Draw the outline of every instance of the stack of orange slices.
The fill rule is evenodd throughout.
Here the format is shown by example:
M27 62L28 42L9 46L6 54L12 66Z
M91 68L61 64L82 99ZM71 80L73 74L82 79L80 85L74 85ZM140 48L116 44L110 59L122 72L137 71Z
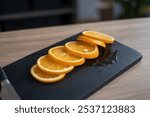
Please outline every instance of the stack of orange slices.
M52 83L57 82L63 79L67 73L68 73L73 70L75 66L78 66L84 64L86 58L87 59L91 59L96 58L98 57L100 52L99 51L98 46L100 46L104 48L106 48L106 44L110 44L114 43L115 39L112 37L103 33L102 33L95 31L84 31L81 36L78 37L76 41L67 42L65 45L53 47L49 49L48 54L40 57L41 58L38 58L36 65L33 65L31 69L31 73L33 77L34 78L39 81L45 83Z

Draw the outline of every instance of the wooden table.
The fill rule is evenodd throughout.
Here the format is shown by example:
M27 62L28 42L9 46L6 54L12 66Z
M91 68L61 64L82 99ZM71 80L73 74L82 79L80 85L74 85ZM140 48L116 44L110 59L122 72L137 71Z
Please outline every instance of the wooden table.
M150 18L143 18L139 19L123 20L118 21L102 22L89 23L72 25L51 27L35 29L16 31L6 32L0 33L0 64L2 67L11 63L23 57L36 51L46 47L54 43L64 39L86 29L95 30L109 34L116 38L116 40L133 48L137 50L142 53L143 57L142 61L121 75L114 80L106 86L101 89L94 94L89 97L88 99L150 99Z

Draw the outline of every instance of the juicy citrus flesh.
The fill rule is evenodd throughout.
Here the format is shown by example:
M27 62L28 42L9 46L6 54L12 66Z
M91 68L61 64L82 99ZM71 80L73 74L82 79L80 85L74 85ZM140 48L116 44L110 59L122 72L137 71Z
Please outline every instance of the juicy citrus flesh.
M95 31L86 31L82 32L82 35L93 38L94 39L96 39L104 42L110 44L114 43L115 39L112 37L103 33L102 33Z
M61 74L71 72L69 71L73 70L74 66L69 66L57 63L51 60L48 55L45 55L41 57L37 60L37 64L40 69L45 72L53 74Z
M85 59L80 57L75 56L67 52L65 48L63 47L65 46L59 46L51 48L48 52L49 57L55 61L62 64L67 65L77 66L82 65L85 61Z
M84 36L80 36L76 39L78 40L86 42L90 44L98 45L102 47L106 48L106 44L102 41L93 39L93 38L88 37Z
M33 65L31 69L31 73L34 78L39 81L45 83L52 83L57 82L63 79L66 74L55 75L53 74L47 73L40 70L42 69L38 69L40 68L36 65Z
M74 55L77 56L89 59L95 58L99 56L99 51L97 46L96 45L92 45L84 42L82 41L76 40L78 41L75 41L69 42L65 44L66 49L69 53Z

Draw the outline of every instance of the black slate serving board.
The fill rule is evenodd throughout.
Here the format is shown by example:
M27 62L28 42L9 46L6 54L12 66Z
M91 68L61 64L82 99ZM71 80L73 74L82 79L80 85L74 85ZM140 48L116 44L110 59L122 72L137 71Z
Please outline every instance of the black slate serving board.
M8 79L13 86L14 88L17 92L21 99L26 100L30 99L37 100L37 99L42 100L46 99L47 100L66 100L85 99L92 94L107 84L119 75L126 71L127 70L141 60L142 56L140 53L135 50L116 41L112 46L111 51L114 53L113 56L110 56L111 61L108 60L104 62L97 63L97 59L90 60L86 60L85 64L75 68L72 72L68 73L64 79L60 82L55 83L51 84L44 84L39 82L32 78L31 74L30 73L30 69L32 65L36 64L36 60L41 56L47 54L49 48L59 45L64 45L66 42L76 40L76 38L82 33L80 33L66 39L41 50L36 52L21 59L11 64L4 67L4 69L7 75Z

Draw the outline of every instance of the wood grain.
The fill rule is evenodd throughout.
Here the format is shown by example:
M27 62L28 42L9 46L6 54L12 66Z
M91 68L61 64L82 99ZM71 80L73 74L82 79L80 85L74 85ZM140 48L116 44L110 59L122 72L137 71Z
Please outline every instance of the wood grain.
M142 53L143 57L142 61L120 76L88 98L89 99L150 99L150 61L149 63L150 57L150 22L150 18L139 18L141 19L121 20L117 21L101 22L90 23L71 25L51 27L35 29L25 30L6 32L0 33L0 65L3 67L17 60L38 50L47 47L47 46L64 39L75 34L79 32L87 29L91 30L95 30L106 33L113 36L114 37L120 42L129 46L137 50Z

